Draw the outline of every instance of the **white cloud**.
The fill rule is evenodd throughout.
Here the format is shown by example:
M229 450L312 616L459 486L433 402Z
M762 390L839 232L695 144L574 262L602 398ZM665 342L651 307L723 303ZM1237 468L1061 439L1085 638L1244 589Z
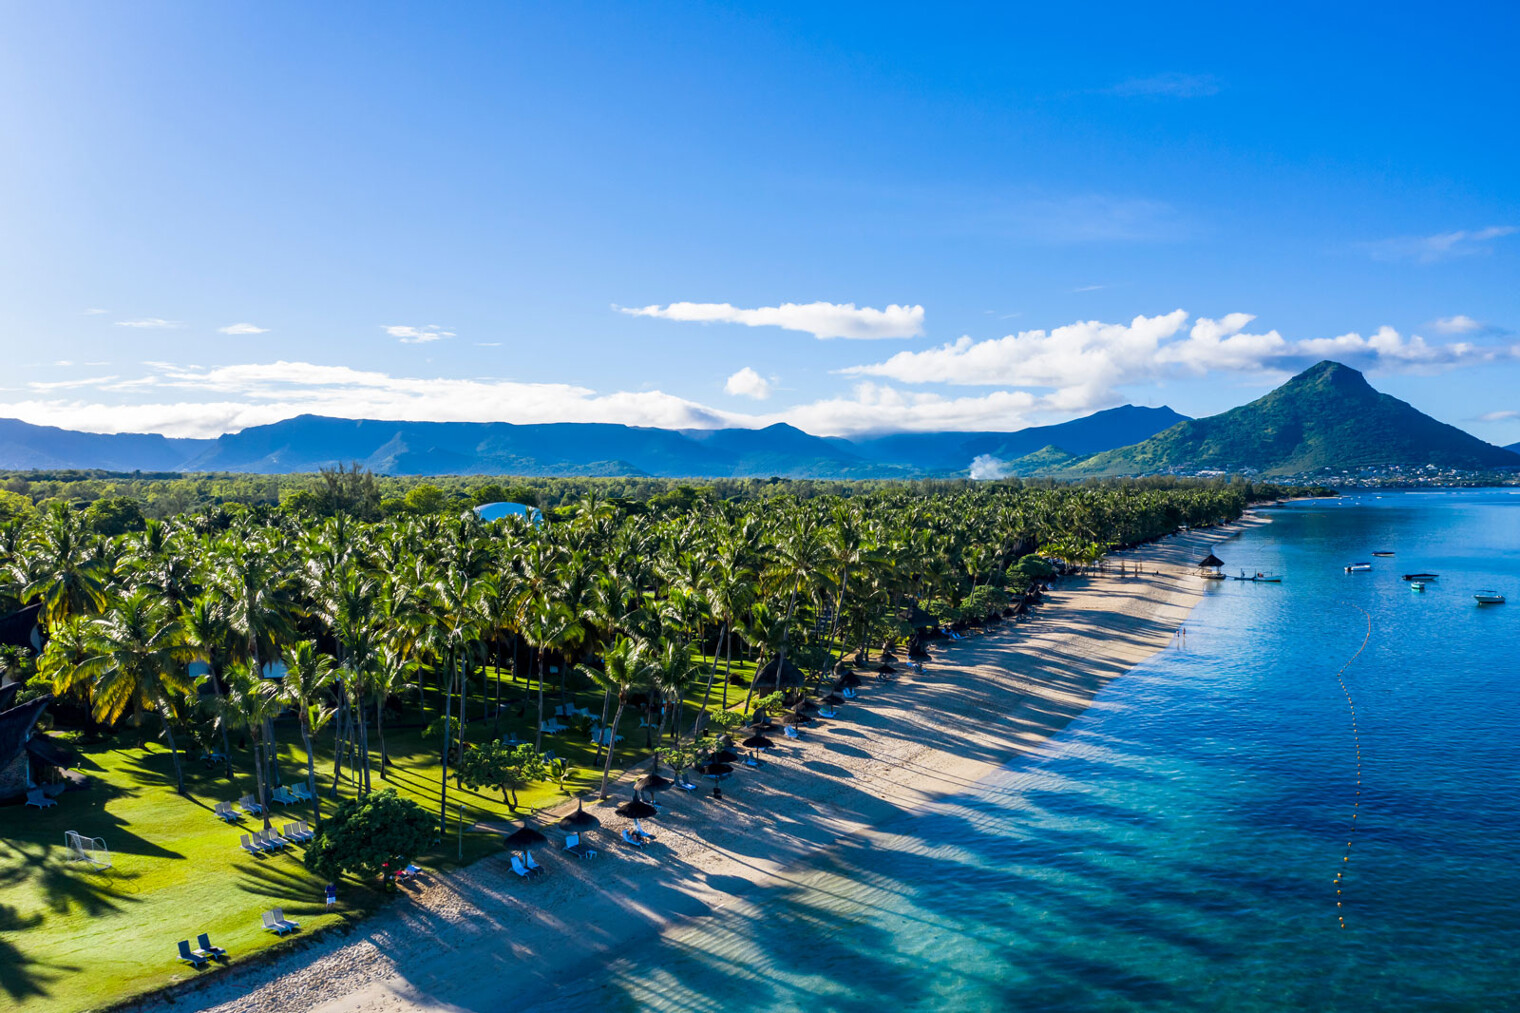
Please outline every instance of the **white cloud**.
M218 328L219 332L229 335L250 335L267 333L269 329L259 327L251 323L241 322Z
M1444 334L1458 334L1467 333L1484 329L1484 324L1466 315L1459 314L1454 316L1436 320L1432 325L1435 330Z
M1355 331L1334 337L1290 341L1274 330L1254 334L1244 330L1255 318L1250 314L1232 313L1218 319L1198 318L1185 330L1189 315L1180 309L1164 316L1137 317L1128 324L1081 321L1048 331L1032 330L980 342L968 337L934 348L899 353L882 362L851 367L841 371L849 375L885 377L899 382L1051 389L1048 407L1066 411L1086 410L1114 403L1120 386L1219 372L1250 374L1293 372L1321 359L1334 358L1361 369L1407 370L1453 367L1516 357L1515 349L1464 342L1432 345L1419 335L1404 336L1385 326L1366 338Z
M1520 226L1489 226L1474 230L1459 230L1427 236L1414 236L1396 237L1364 244L1364 248L1376 259L1389 261L1410 260L1426 263L1490 252L1495 241L1520 232Z
M518 382L494 378L463 379L403 377L340 366L281 361L209 368L151 362L148 375L124 381L102 376L94 380L32 386L35 398L0 405L0 416L94 432L160 432L176 436L211 436L309 413L341 417L411 421L614 422L668 428L712 428L745 420L660 391L600 393L569 384ZM78 400L46 400L49 391L64 386L79 389ZM82 392L93 383L92 395Z
M628 315L686 322L713 323L735 323L753 327L770 326L809 333L818 338L877 339L914 337L922 334L925 314L923 305L889 305L884 309L820 302L806 304L786 303L779 306L742 309L727 303L676 302L663 307L652 305L640 308L613 306L618 311Z
M392 325L381 328L394 337L399 338L402 343L428 343L455 336L454 332L441 329L436 325L428 325L420 327L404 325Z
M1220 83L1214 75L1167 72L1148 77L1129 79L1107 89L1107 93L1123 97L1155 97L1190 98L1211 96L1220 92Z
M1008 470L1006 464L989 454L982 454L974 458L970 465L969 476L972 480L995 480L1008 477Z
M767 399L772 391L772 384L752 368L747 366L732 374L727 380L724 387L725 392L730 395L747 397L759 400Z
M1512 410L1499 410L1485 413L1477 417L1480 422L1490 422L1507 421L1516 419L1520 419L1520 411Z
M135 320L117 321L115 325L136 328L152 329L177 328L183 326L181 322L168 320L161 318L145 318Z

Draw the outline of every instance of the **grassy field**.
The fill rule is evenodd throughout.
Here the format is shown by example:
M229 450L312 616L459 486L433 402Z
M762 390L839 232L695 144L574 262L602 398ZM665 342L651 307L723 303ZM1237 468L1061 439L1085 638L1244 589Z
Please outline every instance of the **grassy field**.
M336 908L325 910L322 882L305 871L299 845L275 856L251 857L239 847L239 834L262 826L256 819L229 826L213 816L212 805L255 791L248 753L234 750L235 779L229 785L222 768L186 762L186 796L175 794L170 753L154 738L142 745L128 729L105 743L80 747L91 787L64 793L49 810L8 806L0 810L0 998L29 1010L67 1013L95 1009L218 969L196 971L176 960L176 942L206 931L236 962L278 946L292 946L314 931L357 920L389 900L370 884L343 881ZM373 788L393 787L435 813L439 805L440 743L422 739L421 730L435 715L436 694L420 716L415 701L385 733L393 763L388 780L379 779L377 736L370 734ZM497 850L499 837L479 824L500 826L515 818L497 793L457 789L450 780L447 831L423 864L443 869L461 862L468 863ZM521 812L553 805L600 781L593 746L583 734L546 735L544 745L572 765L563 785L546 782L518 795ZM535 686L512 682L505 691L502 724L480 717L490 701L479 695L472 700L465 738L480 743L498 731L531 741L536 719ZM115 864L103 873L69 861L63 835L68 829L106 840ZM294 721L277 723L283 782L304 780L305 757ZM624 716L619 767L647 756L637 714ZM301 924L301 932L281 940L261 927L260 913L276 905ZM331 734L324 732L316 770L325 811L331 809ZM600 715L603 696L590 688L571 693L571 701ZM276 807L275 823L311 817L310 806ZM545 685L546 710L559 703L559 686ZM338 784L341 797L353 793L347 782ZM735 669L747 675L754 669L735 662ZM686 708L688 727L697 710Z

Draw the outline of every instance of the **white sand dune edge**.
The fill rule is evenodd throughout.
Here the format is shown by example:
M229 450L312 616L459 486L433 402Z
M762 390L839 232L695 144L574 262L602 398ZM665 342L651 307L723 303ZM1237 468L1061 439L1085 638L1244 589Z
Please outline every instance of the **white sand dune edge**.
M627 822L611 810L629 796L627 777L608 804L587 807L601 818L600 857L585 861L560 857L553 846L534 853L550 870L534 881L521 881L498 855L451 876L424 876L412 895L366 921L351 936L336 935L273 961L229 971L171 1003L148 999L137 1010L198 1009L229 1013L360 1013L433 1010L514 1011L552 1000L560 985L594 974L624 951L681 922L787 881L786 868L845 836L871 835L871 827L959 791L1064 728L1106 683L1168 645L1205 587L1190 567L1209 547L1264 519L1251 514L1234 526L1185 534L1109 558L1110 574L1063 581L1034 618L956 643L937 642L927 672L880 687L872 679L834 721L805 732L801 742L781 739L761 771L738 770L720 803L701 793L665 792L665 811L646 826L658 839L641 853L614 842Z

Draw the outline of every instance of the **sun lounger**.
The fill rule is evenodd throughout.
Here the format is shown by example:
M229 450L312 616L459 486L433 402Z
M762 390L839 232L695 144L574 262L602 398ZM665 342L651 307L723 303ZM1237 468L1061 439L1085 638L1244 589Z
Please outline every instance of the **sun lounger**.
M510 859L512 869L518 875L523 878L529 877L529 871L525 866L521 858L517 855L513 854Z
M213 811L216 816L226 822L231 823L238 821L239 816L233 809L231 803L223 801L214 804Z
M824 718L835 718L838 712L831 708L829 709L820 709L818 712L818 716Z
M283 909L278 907L273 909L273 915L276 923L285 926L287 931L292 931L299 928L299 923L295 921L288 919L283 915Z
M276 919L275 912L273 910L263 912L261 916L264 928L267 930L273 931L280 935L292 930L290 926Z
M57 801L46 795L41 788L36 788L29 790L26 794L26 806L32 806L42 809L52 807L57 805Z
M275 849L281 849L292 843L271 829L260 832L260 838L266 846Z
M697 786L696 784L681 780L677 780L676 785L683 790L690 792L696 790Z
M567 834L563 850L570 852L580 858L591 858L597 856L597 851L582 843L581 834L577 833Z
M187 940L182 940L178 942L179 959L190 964L198 969L205 967L210 959L209 955L191 951Z
M242 834L240 840L241 846L244 850L256 855L261 853L263 849L259 846L252 842L249 834Z
M788 724L784 729L784 737L792 739L799 739L800 735L796 728Z
M623 842L632 846L640 848L644 848L644 841L637 836L631 829L624 829L621 833L621 838Z
M399 882L412 879L422 871L419 867L414 864L408 864L405 869L398 871L395 876L395 880Z
M290 789L282 785L274 790L270 797L272 802L277 802L283 805L287 805L301 801L299 797L293 794Z
M289 786L288 791L298 802L307 802L311 801L313 797L311 793L304 784L296 784Z
M303 841L308 839L302 831L298 823L286 823L280 832L282 837L290 841Z
M534 860L530 850L525 849L524 856L524 865L530 873L542 873L544 870L542 866Z
M208 933L201 933L198 937L198 945L199 949L196 952L202 953L216 960L222 960L227 957L227 953L223 948L211 944Z
M239 800L238 805L245 813L254 816L259 816L263 815L263 806L258 803L251 795L245 795Z
M655 835L649 833L644 830L639 820L635 818L634 823L634 832L642 841L647 842L655 839Z

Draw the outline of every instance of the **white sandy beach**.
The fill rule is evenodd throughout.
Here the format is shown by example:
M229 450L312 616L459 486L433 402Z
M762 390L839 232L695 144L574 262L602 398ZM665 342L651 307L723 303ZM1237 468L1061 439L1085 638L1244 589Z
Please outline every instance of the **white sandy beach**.
M587 806L601 818L600 857L583 861L557 855L558 842L535 853L549 874L528 882L512 874L504 853L446 877L424 875L411 893L346 936L337 934L265 963L230 969L169 1002L151 999L136 1008L263 1013L519 1009L553 1000L558 984L592 975L632 944L780 880L789 866L846 835L869 835L874 825L964 788L1066 726L1105 684L1167 645L1205 588L1190 566L1213 544L1262 519L1250 515L1238 525L1176 537L1109 559L1110 574L1064 580L1032 618L957 643L939 641L924 676L903 673L889 686L870 680L837 718L805 730L800 741L781 739L759 771L741 768L724 786L726 800L672 790L662 795L663 813L645 825L658 839L641 853L615 842L626 822L611 809L630 796L625 782L607 805ZM1132 573L1118 576L1121 561Z

